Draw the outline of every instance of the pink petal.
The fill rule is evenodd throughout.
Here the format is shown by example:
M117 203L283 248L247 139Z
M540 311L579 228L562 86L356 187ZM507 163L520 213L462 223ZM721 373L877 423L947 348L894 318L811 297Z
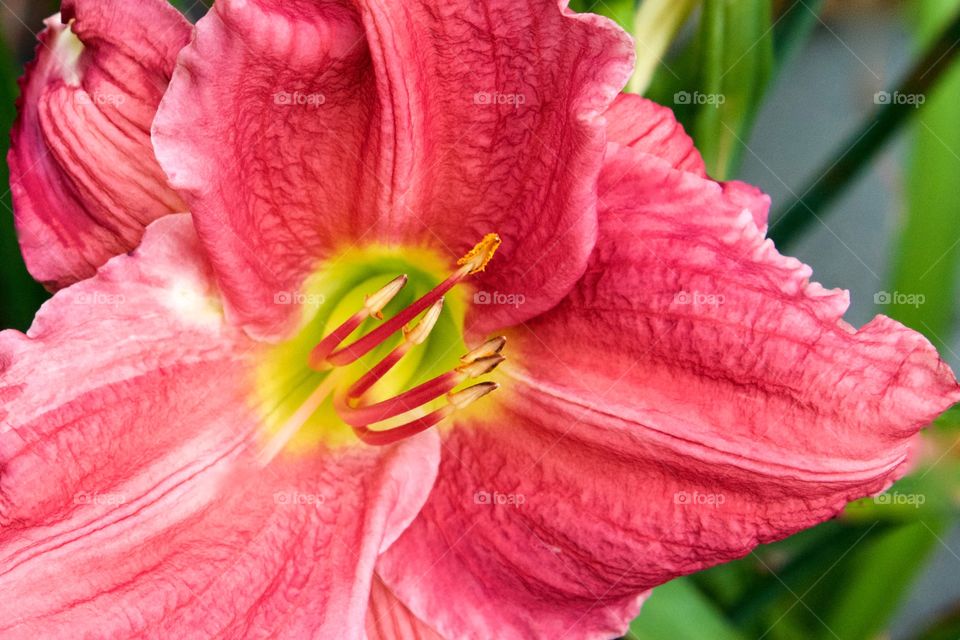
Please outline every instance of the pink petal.
M32 275L52 288L59 288L92 275L109 258L137 246L147 223L168 213L185 209L178 196L169 188L153 154L149 129L173 68L176 54L189 39L190 25L164 0L131 3L123 0L65 0L61 22L56 15L46 21L47 28L40 34L36 60L29 66L23 80L9 159L16 223L25 260Z
M272 304L277 292L296 290L319 262L352 245L382 242L431 247L454 261L488 233L497 231L504 239L496 270L478 280L478 288L526 295L527 305L485 307L478 330L526 319L556 304L582 273L595 238L595 183L604 150L603 111L629 76L632 52L628 37L606 19L569 13L554 0L462 2L361 3L357 8L340 4L282 4L275 0L223 1L197 26L197 40L185 49L153 131L159 159L195 214L202 239L209 248L232 311L259 335L281 335L299 314L291 307Z
M402 602L400 602L379 577L375 576L371 591L371 596L366 618L366 631L368 640L441 640L442 637L411 613Z
M27 337L11 331L0 334L0 586L0 637L42 638L361 637L375 559L416 514L431 486L438 458L438 442L428 434L387 451L352 449L281 455L266 469L253 461L258 424L251 400L251 369L261 348L224 322L209 266L204 262L188 216L169 216L151 225L138 252L111 260L95 277L61 291L42 310Z
M702 177L706 177L706 168L703 160L693 141L676 119L671 110L638 95L625 93L619 95L606 112L608 141L621 146L625 146L660 157L671 164L674 168L690 172Z
M602 114L631 74L634 55L630 38L611 22L595 15L569 13L566 0L499 0L447 2L423 0L399 3L367 1L370 13L365 17L381 94L392 96L393 126L400 141L394 151L398 159L382 165L381 175L396 175L398 166L404 169L383 207L404 219L414 238L440 237L441 245L457 258L488 232L498 232L505 240L496 264L478 278L478 289L525 294L525 304L486 307L473 318L479 334L530 318L555 305L573 285L586 265L596 233L596 180L603 155L605 135ZM487 101L508 102L491 108Z
M616 154L622 146L659 157L676 169L690 172L700 177L707 177L704 162L693 141L678 122L670 109L634 94L620 94L606 112L609 152ZM769 198L754 186L732 181L723 185L729 204L751 211L758 227L765 231L770 204Z
M501 411L461 422L446 440L440 478L423 512L377 565L383 580L414 613L446 636L516 638L553 637L609 638L624 632L645 591L674 577L742 556L757 544L779 539L836 515L848 501L882 491L904 472L915 433L960 397L956 379L925 338L882 316L857 332L840 319L848 304L846 295L809 282L810 268L778 254L748 213L722 187L650 155L624 149L611 157L601 178L600 238L589 268L575 290L559 306L510 335L512 359L503 365Z

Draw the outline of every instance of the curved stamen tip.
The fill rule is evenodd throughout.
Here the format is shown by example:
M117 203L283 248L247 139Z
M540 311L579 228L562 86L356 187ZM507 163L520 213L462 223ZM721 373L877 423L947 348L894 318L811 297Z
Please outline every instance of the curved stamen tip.
M484 382L472 386L457 392L449 393L447 397L450 405L454 406L457 410L461 410L483 397L498 389L500 385L494 382Z
M403 329L405 340L411 345L419 345L423 343L432 331L441 314L444 302L444 298L441 297L428 309L419 323L411 329Z
M408 276L404 274L393 279L389 283L373 294L367 296L364 306L369 315L382 319L382 310L403 288L407 284Z
M501 355L497 354L495 355L476 359L472 362L457 367L457 371L471 378L476 378L491 372L503 362L507 359Z
M461 258L457 262L458 265L469 267L468 274L474 274L483 271L492 258L501 243L499 235L495 233L486 234L483 239Z
M460 361L466 365L482 358L498 354L502 351L506 343L506 337L499 336L488 340L472 350L460 357Z

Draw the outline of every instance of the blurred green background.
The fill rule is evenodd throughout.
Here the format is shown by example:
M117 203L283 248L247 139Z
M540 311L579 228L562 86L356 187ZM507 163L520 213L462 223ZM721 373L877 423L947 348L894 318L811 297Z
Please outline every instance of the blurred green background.
M639 64L631 88L673 108L696 140L714 178L738 178L760 186L775 198L770 233L781 249L812 265L819 282L852 290L849 320L858 327L877 313L889 314L928 336L956 371L960 365L955 299L960 255L960 19L960 0L912 0L905 2L825 2L821 0L574 0L573 9L607 14L636 35ZM960 412L950 411L928 432L917 471L881 497L851 505L842 517L780 543L760 548L746 558L657 588L630 632L634 639L692 639L957 640L960 633ZM16 80L33 51L36 34L59 3L42 0L6 0L0 6L0 127L7 131L15 118ZM25 330L47 294L26 275L16 242L9 191L4 189L0 238L0 326ZM205 2L173 2L194 20L205 12Z

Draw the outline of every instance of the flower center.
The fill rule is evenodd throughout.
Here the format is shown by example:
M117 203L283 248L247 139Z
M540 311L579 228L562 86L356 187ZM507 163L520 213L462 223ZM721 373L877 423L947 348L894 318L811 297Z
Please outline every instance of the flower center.
M388 445L431 428L498 388L495 382L468 383L493 371L503 360L504 337L494 337L469 350L463 345L464 296L450 294L470 275L484 270L501 242L497 234L489 234L457 262L458 267L437 285L437 265L442 263L424 252L415 253L421 265L387 252L346 256L318 271L318 277L304 290L330 292L333 296L317 293L278 296L284 303L298 302L308 314L313 304L315 314L298 336L272 350L258 374L259 403L272 408L263 415L268 434L260 456L266 463L290 443L322 440L331 445L359 440L369 445ZM325 303L332 296L340 302L332 309Z

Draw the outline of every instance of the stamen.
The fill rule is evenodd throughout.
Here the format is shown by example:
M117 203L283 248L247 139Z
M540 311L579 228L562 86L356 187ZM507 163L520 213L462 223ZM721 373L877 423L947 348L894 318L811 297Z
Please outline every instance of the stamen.
M470 363L482 358L488 357L500 353L503 349L506 343L506 339L503 335L488 340L461 357L460 361L464 363Z
M370 429L366 426L354 427L354 432L360 440L369 445L376 446L386 446L418 434L436 425L451 415L456 409L451 405L447 405L423 417L397 427L380 431Z
M500 354L506 343L505 337L491 338L462 356L460 366L391 398L370 404L363 403L363 398L410 350L424 342L436 325L442 312L445 294L468 276L483 271L501 244L498 234L488 234L456 263L460 266L435 288L365 335L344 347L339 346L370 317L382 318L382 311L407 283L407 276L399 276L367 298L362 308L319 342L310 354L309 363L314 369L322 370L349 365L370 352L399 330L403 331L403 341L363 375L342 394L334 394L334 407L339 417L353 428L360 439L368 444L386 445L411 436L433 426L498 388L496 383L484 382L459 391L453 390L466 381L488 374L506 359ZM265 448L262 457L267 463L281 449L318 409L331 392L334 375L330 375L297 411ZM407 423L377 432L369 426L408 414ZM448 398L445 405L428 413L427 405L444 395ZM422 319L413 327L405 326L422 313Z
M415 346L423 343L429 335L440 316L444 300L441 298L430 307L422 319L413 329L403 329L404 341L359 379L348 391L346 400L349 406L353 407L368 390L387 373Z
M366 311L372 316L382 319L382 309L401 291L408 281L408 276L405 274L396 278L375 293L366 298L364 306Z
M457 367L455 371L459 372L466 377L466 379L476 378L491 372L506 359L503 355L496 354L491 356L480 358L470 363L467 363Z
M451 405L461 410L483 397L491 393L499 388L499 384L492 382L483 382L460 391L449 395L448 399Z
M389 445L417 434L435 425L478 400L499 388L498 383L484 382L455 393L448 394L448 404L422 417L400 426L380 431L370 430L367 425L354 427L354 431L360 440L370 445L377 446Z
M369 333L347 346L334 352L327 357L327 362L334 366L344 366L350 364L368 353L380 344L447 293L468 274L461 270L451 276L427 294L410 305L395 316Z
M309 366L320 371L331 367L325 365L325 361L330 353L368 318L372 316L382 319L382 309L401 291L408 281L407 275L401 275L391 281L375 293L366 298L363 309L354 314L336 329L321 340L312 351L309 357Z
M439 318L443 307L444 298L440 298L428 310L421 321L413 328L408 330L404 328L404 342L413 346L422 344L430 334Z
M329 364L335 366L344 366L350 364L368 353L449 291L467 276L483 270L493 256L501 242L498 234L489 234L457 262L462 266L439 285L388 321L351 344L328 355L326 359Z
M392 398L369 405L358 407L342 402L337 403L338 413L343 420L353 426L363 426L383 421L397 416L424 405L450 391L467 380L484 375L494 370L505 358L498 354L487 358L483 358L469 364L460 366L448 372L436 377Z

